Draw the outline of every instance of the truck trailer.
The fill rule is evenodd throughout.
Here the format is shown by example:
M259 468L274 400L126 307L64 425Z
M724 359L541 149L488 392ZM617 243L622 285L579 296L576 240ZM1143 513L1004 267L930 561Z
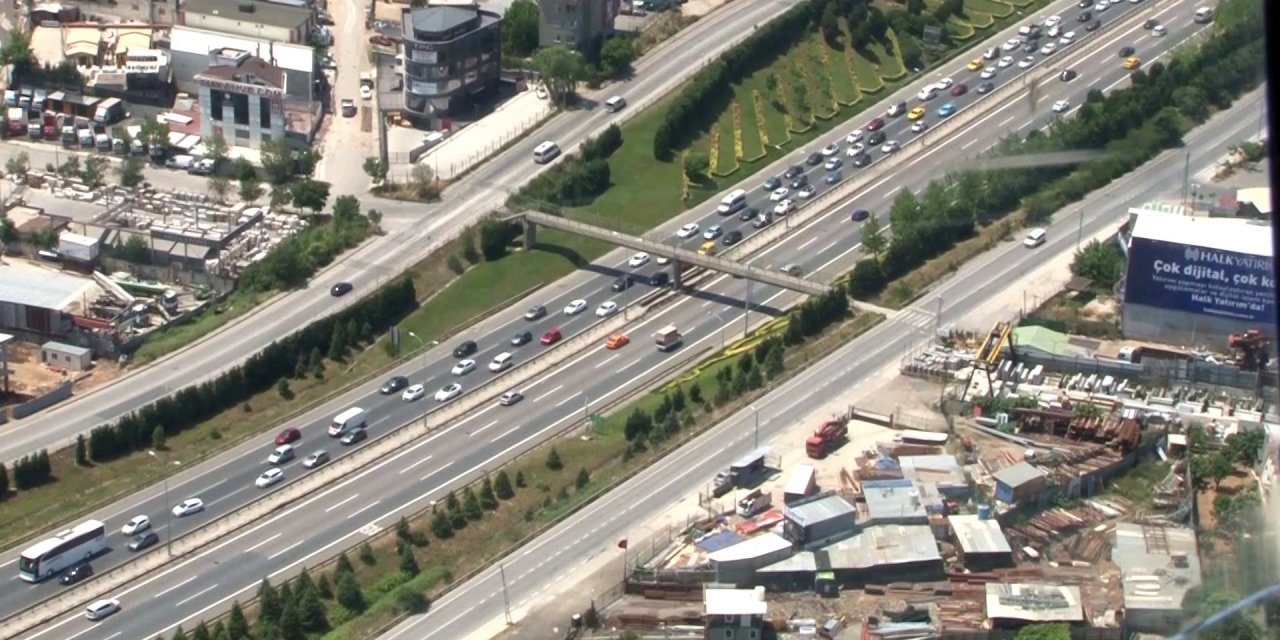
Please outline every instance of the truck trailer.
M667 325L658 330L655 334L655 343L659 351L668 352L678 347L682 342L682 337L675 325Z

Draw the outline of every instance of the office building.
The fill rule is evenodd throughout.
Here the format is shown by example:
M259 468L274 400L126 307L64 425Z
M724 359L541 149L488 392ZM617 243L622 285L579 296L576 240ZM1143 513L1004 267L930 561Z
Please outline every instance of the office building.
M466 109L477 96L496 92L500 75L501 46L500 31L501 18L498 14L480 9L477 5L428 6L403 9L402 16L405 80L403 87L405 116L433 128L441 125L440 120Z
M622 0L539 0L539 43L541 47L561 46L582 51L599 46L605 38L613 33L615 19L619 12Z

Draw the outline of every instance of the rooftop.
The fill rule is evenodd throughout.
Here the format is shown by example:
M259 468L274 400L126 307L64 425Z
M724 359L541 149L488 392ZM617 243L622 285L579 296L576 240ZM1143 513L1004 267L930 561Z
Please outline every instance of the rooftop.
M1111 553L1112 561L1121 568L1124 600L1126 609L1181 610L1185 593L1201 584L1201 569L1194 530L1181 527L1146 526L1132 523L1118 523L1115 531L1116 539Z
M1233 253L1269 257L1273 255L1269 227L1238 219L1197 217L1145 211L1138 215L1132 231L1133 238L1141 238L1156 241L1180 244Z
M993 475L996 481L1004 484L1007 486L1015 488L1037 480L1043 478L1045 474L1038 468L1025 461L997 470Z
M910 520L918 520L923 524L927 519L926 511L921 499L911 480L903 480L881 481L871 486L865 483L863 492L867 507L868 515L871 521Z
M817 523L856 513L855 509L849 502L834 494L820 496L785 507L783 515L802 527L807 527Z
M707 588L704 592L705 615L733 616L738 615L757 615L762 616L767 613L767 603L751 589L713 589Z
M50 269L10 260L6 260L5 264L0 268L0 301L34 307L62 310L75 303L79 302L89 289L96 287L95 283L88 279L69 275Z
M278 89L284 89L286 76L281 68L274 66L255 56L249 56L240 61L211 65L196 75L198 81L201 76L239 83L258 86L267 86Z
M728 562L762 557L793 546L791 542L776 533L765 533L745 540L736 544L713 551L707 557L713 562Z
M965 553L1012 553L1012 549L1003 533L999 523L993 519L981 519L976 515L950 515L948 520L962 549Z
M787 558L761 568L759 572L784 573L823 571L836 569L853 570L942 560L937 545L929 525L875 525L862 528L855 536L813 551L801 551Z
M174 26L171 33L171 51L206 56L212 51L230 48L250 52L269 63L284 69L309 73L314 71L315 65L314 50L306 45L275 42L233 34L227 34L184 26Z
M311 9L270 2L249 0L184 0L182 7L183 13L216 16L228 19L287 29L296 29L306 24L311 17Z
M1031 584L986 583L986 616L991 619L1016 620L1037 623L1062 622L1080 622L1085 619L1081 600L1081 588L1074 586Z
M76 356L80 356L93 352L89 348L68 344L56 341L48 341L42 345L42 349L55 351Z
M945 485L950 484L967 485L964 470L953 455L918 455L916 456L901 456L898 460L904 477L923 482L934 482Z
M404 21L406 37L413 37L412 30L428 33L444 33L456 28L476 18L480 12L477 6L445 6L436 6L416 7L410 10L410 20Z
M1255 187L1237 190L1236 199L1239 202L1246 202L1252 204L1261 214L1270 215L1272 211L1271 196L1271 191L1270 187Z

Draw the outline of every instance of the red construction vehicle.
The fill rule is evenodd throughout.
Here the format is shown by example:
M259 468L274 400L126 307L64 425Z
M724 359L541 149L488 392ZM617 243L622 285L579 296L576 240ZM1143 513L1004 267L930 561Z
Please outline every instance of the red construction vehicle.
M835 417L822 423L818 430L805 441L806 455L813 459L823 459L829 453L847 440L849 415Z
M1241 334L1234 333L1229 335L1229 347L1235 351L1236 364L1241 370L1254 371L1265 369L1270 359L1270 340L1257 329L1251 329Z

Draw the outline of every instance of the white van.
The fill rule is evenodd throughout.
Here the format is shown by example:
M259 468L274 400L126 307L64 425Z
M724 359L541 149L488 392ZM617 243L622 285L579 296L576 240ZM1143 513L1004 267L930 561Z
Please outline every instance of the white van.
M1024 246L1027 248L1034 248L1044 244L1046 237L1046 230L1042 228L1035 228L1030 231L1024 240Z
M1203 24L1209 22L1213 19L1214 11L1211 7L1199 7L1194 14L1194 22Z
M728 215L736 212L746 207L747 203L747 194L745 190L741 189L737 189L724 197L717 208L717 212L721 215Z
M560 150L556 143L549 141L544 141L537 146L533 153L535 162L541 164L546 164L555 158L560 154Z
M194 157L190 155L179 155L168 158L165 163L165 167L183 170L189 170L195 161Z
M502 352L493 358L487 368L492 372L500 372L510 367L513 362L513 357L511 353L507 352Z
M922 102L929 101L936 97L937 93L937 89L936 86L931 84L921 89L917 95L917 99Z
M346 410L336 416L333 421L327 432L330 437L338 437L349 431L366 427L366 415L363 409L355 407Z
M624 98L620 96L613 96L605 101L604 105L607 111L611 113L619 111L626 106L626 102Z

